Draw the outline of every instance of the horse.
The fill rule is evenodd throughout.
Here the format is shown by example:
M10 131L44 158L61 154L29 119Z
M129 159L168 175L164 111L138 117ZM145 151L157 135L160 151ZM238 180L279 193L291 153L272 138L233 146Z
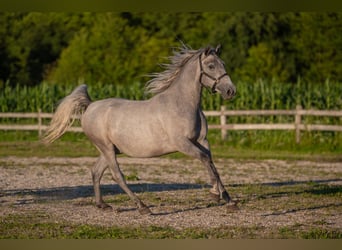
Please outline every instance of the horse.
M132 100L112 98L95 101L91 101L85 84L80 85L61 101L55 112L43 139L47 143L51 143L64 134L71 125L77 115L81 116L81 125L84 133L100 152L100 156L91 170L96 206L102 209L113 208L103 201L100 189L100 182L105 170L109 168L114 181L122 188L135 203L140 214L152 214L151 210L129 188L121 171L117 159L117 155L122 153L130 157L145 158L156 157L175 152L179 152L196 159L200 160L207 169L209 174L211 187L209 191L212 198L218 201L222 200L229 206L235 206L235 202L231 199L222 182L213 161L207 136L208 128L206 119L201 108L201 97L203 88L208 88L213 93L219 93L225 101L232 99L236 93L236 89L225 69L224 62L219 58L220 46L214 48L210 46L195 50L184 45L180 48L173 51L173 55L169 57L170 63L164 64L165 70L151 75L151 79L146 83L145 92L152 96L144 100Z

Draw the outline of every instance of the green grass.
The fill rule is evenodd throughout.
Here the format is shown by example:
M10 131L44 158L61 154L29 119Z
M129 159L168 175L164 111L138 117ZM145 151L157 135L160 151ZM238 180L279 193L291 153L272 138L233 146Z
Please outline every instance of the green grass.
M69 238L76 239L157 239L165 239L169 238L174 239L184 239L188 238L195 239L226 238L230 238L233 236L240 238L249 238L254 235L255 228L239 228L236 235L237 230L232 228L225 228L205 230L198 228L191 228L184 230L177 230L170 227L159 227L155 226L141 227L106 227L87 225L71 225L65 222L61 223L35 222L29 222L32 218L32 216L22 216L16 215L14 216L8 216L2 219L2 226L0 229L0 238L5 239L65 239Z
M29 222L30 215L28 219L24 216L8 216L2 219L3 225L0 230L1 234L0 239L235 239L256 239L261 237L260 232L268 232L261 238L276 239L342 239L342 232L335 229L313 229L299 230L297 226L287 227L283 227L276 229L270 231L263 227L254 226L248 227L223 227L211 229L191 228L179 230L169 227L148 226L146 227L107 227L88 225L71 225L67 223L55 223L51 222L47 223L35 222L33 223Z
M38 141L26 141L12 142L0 141L0 157L12 156L25 157L97 157L99 154L95 147L87 140L71 141L62 140L57 141L50 145L45 145ZM213 145L212 148L213 159L217 158L240 159L273 159L296 160L303 159L310 160L323 161L327 160L332 161L342 161L342 154L339 152L319 151L319 150L303 152L304 151L271 149L269 150L261 150L249 148L241 148L230 145ZM162 157L177 159L190 158L180 153L174 153Z
M302 139L300 144L296 144L294 138L295 136L293 131L239 131L229 132L227 140L222 141L220 137L220 132L215 130L210 130L208 134L208 139L211 145L212 154L214 158L255 159L308 159L319 160L342 161L342 133L339 132L327 134L323 132L302 133ZM31 156L44 157L69 157L98 156L99 154L97 150L83 133L67 133L52 144L46 145L39 141L39 137L37 132L25 131L0 131L0 156L8 156L10 155L27 157ZM163 157L179 159L187 157L180 153L175 153Z
M30 223L28 218L24 216L8 216L2 220L3 225L0 231L0 238L5 239L213 239L236 238L257 238L258 234L257 232L264 230L263 228L253 227L238 227L240 228L225 227L213 229L191 228L180 230L169 227L159 227L155 226L141 227L106 227L87 225L70 225L67 223L42 223L40 222ZM329 232L327 236L335 236L339 233ZM315 238L317 235L307 233L311 238ZM277 235L282 237L282 231ZM296 236L287 232L286 237L287 235ZM268 235L274 238L275 235ZM336 236L342 236L340 234Z

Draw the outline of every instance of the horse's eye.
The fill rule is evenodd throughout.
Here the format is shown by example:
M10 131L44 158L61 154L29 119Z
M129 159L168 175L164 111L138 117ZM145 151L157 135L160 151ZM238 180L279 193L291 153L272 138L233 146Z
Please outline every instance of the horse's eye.
M215 68L214 64L209 64L209 66L208 66L210 70L214 70Z

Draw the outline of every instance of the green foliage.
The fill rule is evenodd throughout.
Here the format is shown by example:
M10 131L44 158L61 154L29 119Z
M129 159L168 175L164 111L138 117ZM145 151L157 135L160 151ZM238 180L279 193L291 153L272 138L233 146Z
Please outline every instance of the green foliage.
M130 83L135 80L142 80L144 73L155 71L155 66L159 56L167 56L168 52L166 49L169 42L167 39L157 39L153 37L149 37L146 31L139 27L134 28L128 25L126 20L121 18L118 14L107 13L99 16L95 21L92 29L82 29L71 42L68 48L63 51L57 67L50 77L52 81L64 84L73 84L81 81L86 82L100 82L108 84L117 84Z
M259 43L258 45L250 47L249 52L249 56L246 61L245 65L241 69L237 69L237 74L239 74L241 79L245 81L249 82L254 80L257 75L259 79L275 79L281 81L286 81L288 78L288 72L284 71L280 60L277 59L268 44L264 43Z
M328 78L333 79L337 79L341 77L342 73L342 56L341 52L342 42L342 27L341 23L342 13L322 13L300 13L294 18L293 27L293 34L289 40L289 42L294 51L296 63L296 67L297 75L313 81L321 81Z
M0 13L0 22L1 30L4 34L3 38L4 42L0 49L1 63L0 77L3 82L8 81L13 85L20 81L20 85L36 85L40 83L54 66L57 59L58 59L63 48L67 46L68 42L79 29L79 27L90 25L90 13L75 14L59 13L39 13L34 12L30 13Z
M327 79L342 82L342 57L340 51L342 43L341 13L319 13L295 12L279 13L242 12L209 12L173 13L169 12L119 13L7 13L0 13L0 89L7 81L11 85L37 85L46 80L65 85L74 84L79 81L96 82L111 84L129 84L135 81L146 81L145 75L160 70L156 63L163 63L163 57L170 55L170 48L180 45L180 40L196 49L210 44L214 46L220 42L223 46L222 57L226 64L227 70L234 81L254 81L261 78L268 80L277 79L284 82L296 82L299 77L311 82L321 82Z

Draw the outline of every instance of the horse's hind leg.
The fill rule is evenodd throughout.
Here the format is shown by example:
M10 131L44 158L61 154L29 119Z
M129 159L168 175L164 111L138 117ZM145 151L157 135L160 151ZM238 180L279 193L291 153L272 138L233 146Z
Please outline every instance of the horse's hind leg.
M111 206L110 206L103 201L100 189L100 181L102 177L104 172L108 166L107 162L104 156L101 154L93 168L91 169L93 183L95 196L95 203L98 208L105 209L111 209Z
M149 208L130 190L126 183L119 167L119 165L117 161L115 151L113 147L113 145L109 146L111 147L102 148L101 150L106 158L110 170L113 177L113 178L117 183L128 195L136 204L141 215L142 214L151 214L151 212Z

